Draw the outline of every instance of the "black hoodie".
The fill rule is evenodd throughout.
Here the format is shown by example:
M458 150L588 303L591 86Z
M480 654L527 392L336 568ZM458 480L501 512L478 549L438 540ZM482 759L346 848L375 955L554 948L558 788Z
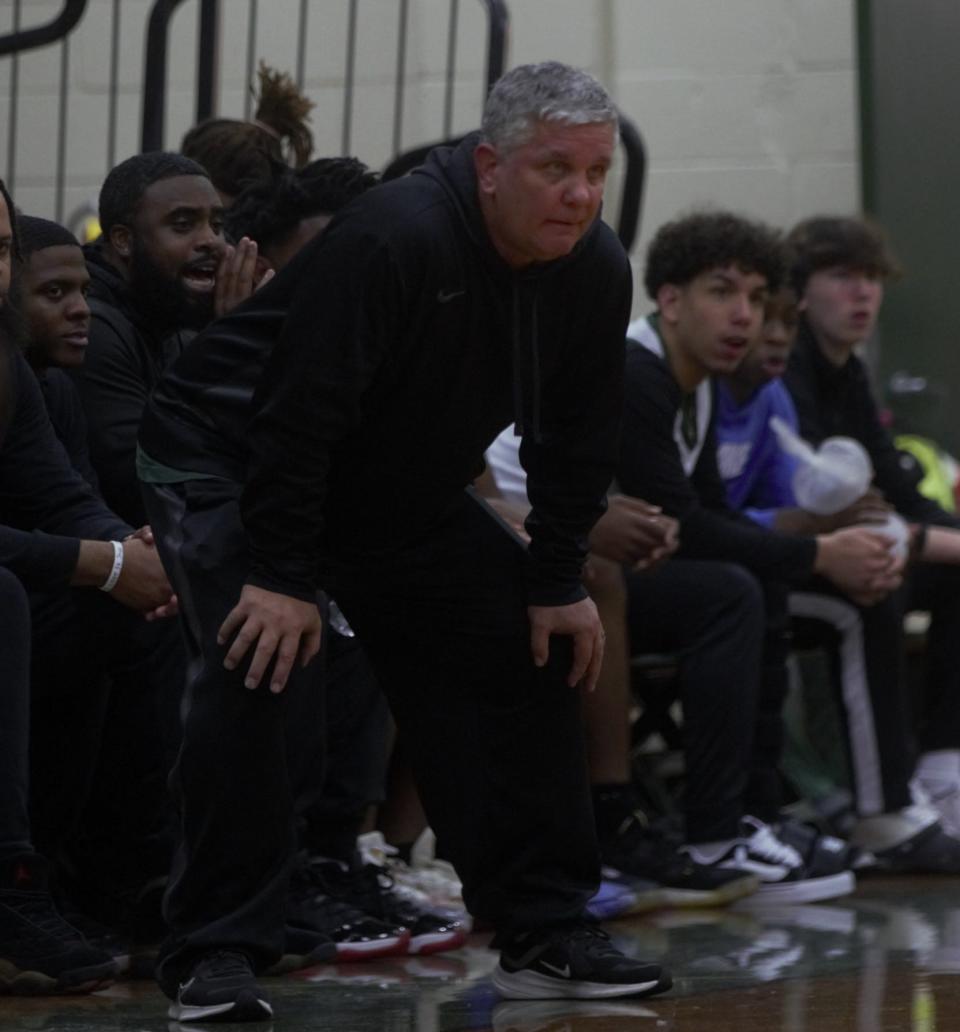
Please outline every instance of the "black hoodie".
M6 399L3 425L0 429L0 564L15 573L28 588L40 590L65 585L75 570L81 539L122 539L133 531L112 514L90 487L73 468L48 419L39 386L23 356L0 337L0 391Z
M865 366L856 354L851 354L842 366L836 366L823 354L805 317L801 321L796 343L783 379L794 401L799 419L801 436L813 445L818 445L829 436L849 436L860 442L868 452L875 472L874 483L902 516L909 520L955 528L960 527L960 520L920 493L910 460L898 452L889 432L881 423Z
M615 460L622 391L624 337L631 301L630 265L614 233L598 219L568 257L514 272L493 248L479 207L472 155L478 138L471 136L455 149L439 148L413 175L373 189L351 204L266 287L202 334L164 376L144 420L140 441L148 458L183 474L223 476L245 484L241 507L252 555L251 584L310 599L331 555L348 562L387 560L394 549L425 541L452 502L482 469L482 453L503 428L516 420L525 427L521 451L531 502L529 600L537 604L564 604L585 597L579 576L589 530L602 511Z
M140 310L123 277L104 257L98 243L83 248L91 278L89 299L91 314L88 348L83 365L71 374L77 385L88 427L90 459L98 477L101 491L109 507L137 527L147 522L136 475L135 461L137 432L147 399L161 372L183 349L195 332L161 325Z

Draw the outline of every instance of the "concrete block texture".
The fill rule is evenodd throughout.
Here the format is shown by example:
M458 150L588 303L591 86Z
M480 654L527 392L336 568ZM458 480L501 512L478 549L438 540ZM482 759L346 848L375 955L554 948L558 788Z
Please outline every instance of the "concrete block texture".
M649 173L636 260L658 223L698 204L730 207L784 226L816 209L854 210L858 207L857 82L853 0L525 0L506 0L511 17L507 66L554 57L587 68L605 82L625 113L637 124L648 148ZM312 118L317 156L340 152L344 143L344 84L350 0L308 0L306 27L300 25L301 0L221 0L219 113L242 118L247 104L251 19L255 29L252 56L296 74L301 47L304 59L304 87L316 104ZM108 167L107 116L113 0L93 0L70 41L66 207L93 194ZM357 0L357 50L349 150L376 167L385 164L393 154L401 0ZM60 82L60 47L20 57L15 179L38 213L52 215ZM408 0L401 146L410 147L439 138L444 126L450 0ZM115 158L124 158L139 145L145 27L151 0L122 0ZM171 21L165 145L175 147L194 118L198 0L185 0ZM480 121L486 53L484 8L480 0L460 0L452 130L464 133ZM33 0L21 6L24 27L50 19L61 7L55 0ZM10 59L0 60L0 124L9 125ZM13 1L0 0L0 33L10 31ZM0 133L0 174L10 176L6 133Z

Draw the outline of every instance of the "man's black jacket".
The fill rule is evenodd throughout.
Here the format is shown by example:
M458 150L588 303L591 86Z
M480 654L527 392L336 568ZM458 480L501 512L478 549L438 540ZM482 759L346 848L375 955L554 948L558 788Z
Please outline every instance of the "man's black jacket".
M912 461L898 452L887 429L881 424L865 366L856 355L851 355L843 366L837 367L826 358L819 347L807 322L803 319L784 380L797 408L801 437L816 446L829 436L848 436L857 440L868 450L875 472L874 483L900 514L909 520L951 527L960 527L960 521L918 491Z
M11 347L0 340L0 392L4 396L3 418L0 422L0 565L9 568L31 589L44 589L67 584L77 563L80 539L116 540L127 536L133 530L111 513L81 476L74 470L49 421L37 381L23 357Z
M89 299L91 314L89 344L83 365L74 374L88 426L90 459L98 477L101 491L108 506L137 527L146 523L135 464L137 434L146 402L163 369L180 353L194 332L161 325L141 311L121 275L106 261L97 243L83 248L91 278Z
M525 427L521 451L532 506L528 598L534 604L564 604L585 597L579 576L589 530L601 512L614 464L622 391L623 347L631 297L630 265L614 233L598 219L569 256L514 273L493 248L478 206L472 137L455 149L439 148L415 174L378 187L351 204L267 286L200 336L163 379L142 430L141 447L150 458L181 472L225 476L246 484L241 509L251 549L252 584L310 599L329 559L375 563L428 538L445 511L482 468L482 453L503 428L516 420ZM252 408L244 399L260 378Z

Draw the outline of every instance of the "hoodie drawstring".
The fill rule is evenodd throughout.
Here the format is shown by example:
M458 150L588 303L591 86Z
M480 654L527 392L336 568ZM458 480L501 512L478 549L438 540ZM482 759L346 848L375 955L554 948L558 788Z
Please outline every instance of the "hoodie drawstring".
M524 369L519 284L515 277L513 285L512 326L513 391L515 436L523 436L526 429L524 407L523 375ZM531 430L535 443L542 443L540 415L541 415L541 388L537 295L535 290L532 302L532 310L530 323L531 335L530 347L532 408L531 413Z

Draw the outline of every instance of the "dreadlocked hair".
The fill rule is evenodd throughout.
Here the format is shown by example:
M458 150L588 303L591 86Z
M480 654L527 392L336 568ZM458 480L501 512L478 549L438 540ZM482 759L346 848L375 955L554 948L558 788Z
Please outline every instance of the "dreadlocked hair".
M351 157L318 159L295 171L274 162L272 180L248 187L229 209L226 215L226 231L234 241L246 236L257 242L261 249L281 240L294 229L301 220L317 214L333 214L352 200L378 183L379 176L358 159Z
M274 70L261 60L258 70L259 94L254 119L250 121L222 118L207 119L187 131L181 143L181 152L199 162L206 168L216 188L222 193L235 197L246 187L272 178L272 163L278 162L299 168L308 161L313 149L313 136L306 122L314 103L303 95L287 73Z
M272 69L262 60L258 68L259 90L260 95L254 119L275 131L282 140L286 140L293 157L292 167L299 168L306 164L313 152L313 136L307 124L314 103L301 93L288 73Z

